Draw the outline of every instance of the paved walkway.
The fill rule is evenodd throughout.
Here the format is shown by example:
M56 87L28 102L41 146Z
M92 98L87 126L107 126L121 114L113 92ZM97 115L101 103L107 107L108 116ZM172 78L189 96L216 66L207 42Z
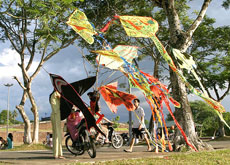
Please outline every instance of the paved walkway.
M115 160L136 158L153 157L151 158L158 157L163 157L173 153L175 152L167 153L161 153L161 152L157 154L154 152L147 152L147 146L135 146L133 152L131 153L127 153L123 151L123 150L128 147L126 146L119 149L115 149L112 147L105 147L97 148L97 155L95 159L90 158L87 152L84 154L80 156L74 156L65 149L65 147L63 148L64 154L65 159L53 159L52 152L51 150L41 151L6 151L0 152L0 163L6 164L29 165L36 165L40 164L44 165L59 164L70 164L76 162L93 162L102 161ZM212 145L215 149L224 149L226 148L230 149L230 141L209 141L208 143Z
M64 148L64 157L67 159L53 159L51 150L43 151L8 151L0 152L0 163L23 165L36 165L40 164L44 165L59 164L68 164L76 162L90 162L101 161L114 160L135 158L152 157L164 157L162 156L170 154L168 153L160 153L156 154L155 152L147 152L147 146L135 146L133 152L131 153L127 153L123 151L123 150L128 147L123 147L119 149L115 149L112 147L105 147L97 148L97 155L95 159L90 158L87 152L80 156L74 156L70 153Z

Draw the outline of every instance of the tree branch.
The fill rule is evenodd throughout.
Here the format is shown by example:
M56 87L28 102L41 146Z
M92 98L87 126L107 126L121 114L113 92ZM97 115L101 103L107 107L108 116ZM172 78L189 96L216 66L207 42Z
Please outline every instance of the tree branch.
M78 36L77 36L73 37L73 38L69 40L69 42L65 44L64 42L61 46L60 48L59 46L59 48L55 50L50 53L44 58L46 51L46 47L47 49L48 43L47 45L43 52L43 54L40 62L36 70L30 78L32 80L39 72L43 64L52 57L56 54L62 49L67 47L74 42L74 40L78 38Z
M48 60L54 55L62 49L67 47L74 42L74 39L75 41L78 37L77 34L76 36L69 40L69 41L65 46L65 43L62 44L61 47L48 54L44 59L44 62Z
M229 80L227 89L224 93L219 99L218 101L220 102L221 101L225 98L226 94L227 96L230 90L230 82Z
M8 12L10 9L15 0L14 0L12 1L11 1L8 7L5 11L1 12L0 13L1 14L10 14Z
M14 42L13 43L13 38L11 36L9 32L9 30L6 26L1 23L3 22L0 22L0 27L2 27L4 29L8 39L9 39L14 49L19 53L21 52L17 49L17 48Z
M198 27L202 21L204 17L208 7L211 1L212 0L204 0L202 7L197 17L193 23L189 28L186 33L190 36L188 37L192 37L192 36L194 32Z
M36 37L35 32L37 28L37 20L35 20L35 27L33 33L33 37L34 35L32 45L32 51L30 48L28 44L26 44L26 46L30 54L30 58L26 68L26 70L27 72L30 68L32 64L35 54L35 48L37 41L35 37L35 35Z
M15 79L21 87L25 90L28 88L25 87L24 86L16 76L14 76L13 79Z

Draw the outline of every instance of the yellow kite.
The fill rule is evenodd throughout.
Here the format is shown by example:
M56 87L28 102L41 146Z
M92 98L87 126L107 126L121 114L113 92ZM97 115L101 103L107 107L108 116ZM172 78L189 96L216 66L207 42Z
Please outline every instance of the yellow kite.
M69 17L69 19L66 23L73 28L73 30L77 33L86 41L90 44L94 43L94 40L93 35L97 34L93 27L88 20L84 12L83 12L78 9L76 9L73 14Z
M120 58L122 57L128 61L130 63L132 63L133 58L137 57L138 55L137 56L138 47L134 46L123 45L119 45L114 48L115 49L105 50L101 50L91 51L99 54L96 59L99 64L111 69L119 69L124 63L122 59Z

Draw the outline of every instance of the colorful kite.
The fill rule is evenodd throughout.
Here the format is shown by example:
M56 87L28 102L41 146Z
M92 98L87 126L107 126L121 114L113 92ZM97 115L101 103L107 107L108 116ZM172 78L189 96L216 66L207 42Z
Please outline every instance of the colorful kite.
M84 12L83 12L78 9L76 9L73 14L69 17L69 19L66 23L73 28L73 30L77 33L86 41L90 44L94 43L94 40L93 35L97 34L93 27L88 20Z
M80 96L84 94L87 90L93 86L96 80L96 76L92 76L94 77L91 77L78 81L71 83L70 84L77 92ZM60 104L61 120L67 119L66 118L70 115L72 108L72 104L68 103L62 96L60 100Z
M74 105L79 108L82 112L85 118L88 130L92 127L94 127L96 131L97 131L103 135L104 137L105 135L101 130L96 124L96 120L95 119L81 98L79 94L72 85L67 82L60 76L54 74L50 74L51 81L54 87L54 89L60 93L62 98L64 99L73 106Z
M115 113L117 112L117 106L124 104L128 111L133 111L135 108L132 102L132 100L136 98L136 96L131 94L126 93L121 91L118 91L117 88L118 83L116 82L103 86L101 88L100 86L99 90L105 101L112 112Z
M125 58L128 62L132 63L132 60L138 56L137 54L138 48L139 47L123 45L119 45L114 48L115 49L107 50L101 50L91 51L99 54L96 59L99 64L111 69L119 69L124 63L122 59L119 57L121 57Z
M169 105L169 103L166 96L170 96L169 94L165 95L165 92L167 93L168 91L162 92L166 89L160 87L164 85L161 84L161 86L159 84L154 77L149 75L149 74L142 72L144 71L139 71L136 67L132 65L123 59L126 65L124 68L126 68L129 73L125 73L128 77L132 85L130 86L134 86L142 90L147 99L146 100L149 104L151 108L153 117L155 113L163 129L163 122L165 127L166 127L163 112L161 108L162 106L162 101L164 101L167 108L175 123L180 131L186 142L188 146L189 146L196 151L198 150L191 144L189 142L186 135L179 124L175 118ZM181 105L176 101L170 97L173 104L177 106ZM158 111L161 113L162 117L160 115ZM155 86L152 89L151 86ZM167 128L164 130L167 132ZM166 132L166 136L167 135L169 134Z

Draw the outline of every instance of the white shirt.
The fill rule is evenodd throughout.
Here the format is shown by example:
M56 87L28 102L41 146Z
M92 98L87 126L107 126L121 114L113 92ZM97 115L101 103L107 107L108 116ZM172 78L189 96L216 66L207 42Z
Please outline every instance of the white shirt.
M134 115L133 124L133 128L139 128L139 127L141 123L139 122L141 122L141 118L145 116L144 109L142 107L138 106L139 107L135 110ZM142 123L142 128L144 128L144 124L143 126L144 123ZM138 119L137 117L138 115Z

